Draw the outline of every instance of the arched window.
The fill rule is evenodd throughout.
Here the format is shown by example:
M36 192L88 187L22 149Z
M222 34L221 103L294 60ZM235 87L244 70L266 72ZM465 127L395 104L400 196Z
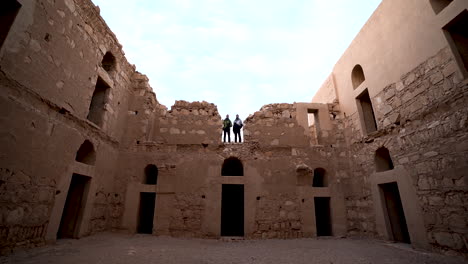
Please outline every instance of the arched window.
M152 165L147 165L145 169L145 173L144 184L156 185L157 183L158 173L158 169L156 165L150 164Z
M80 147L76 154L76 156L75 161L90 165L94 165L95 164L96 154L93 145L90 141L86 140L85 140Z
M362 83L364 82L365 78L364 73L362 68L358 63L353 69L351 74L353 87L355 89Z
M435 13L436 14L437 14L447 7L453 0L431 0L429 1Z
M108 72L113 70L115 67L116 60L114 56L111 52L107 52L104 56L102 61L101 64L103 69Z
M234 157L230 157L230 158L225 159L223 164L222 166L221 175L224 176L243 176L243 167L242 163L239 159Z
M321 168L316 168L315 170L314 168L313 181L312 187L327 187L328 185L328 181L325 169Z
M390 170L392 170L394 167L390 154L388 149L384 147L381 147L375 151L375 159L376 171L379 172Z

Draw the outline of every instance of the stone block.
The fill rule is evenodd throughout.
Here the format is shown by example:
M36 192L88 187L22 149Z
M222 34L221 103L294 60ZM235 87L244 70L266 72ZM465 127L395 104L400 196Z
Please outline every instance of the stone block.
M440 72L435 72L437 73L432 74L429 78L432 84L436 84L443 80L444 77L442 73Z
M413 97L414 96L410 93L408 92L404 94L401 99L403 103L405 103L412 99Z
M455 61L451 61L446 65L445 66L442 71L444 76L447 77L449 76L458 70L458 67Z
M7 213L6 223L9 224L13 225L21 222L25 214L25 212L23 208L21 207L19 207L14 210Z
M418 182L418 186L420 190L427 190L431 189L431 185L429 184L429 180L425 177L420 177L419 181Z
M389 89L385 94L384 100L387 101L393 97L394 97L396 93L395 89Z
M180 130L177 128L170 128L169 133L172 134L180 134Z
M443 206L444 204L444 199L442 197L438 196L429 196L428 199L429 205L436 206Z
M413 83L416 79L416 75L414 73L410 73L406 78L404 81L405 86L407 86Z
M291 228L294 230L300 230L301 228L301 223L299 221L295 221L291 223Z
M434 234L434 238L437 243L442 246L444 246L455 249L459 249L463 248L464 244L463 240L462 239L459 235L455 234L451 234L447 232L435 232Z
M392 111L393 109L390 105L384 104L382 105L381 106L381 112L385 115Z
M427 158L433 157L438 155L438 152L434 151L430 151L423 154L423 156Z
M396 83L396 90L399 91L403 91L401 90L405 89L406 86L404 85L402 81L400 81Z
M453 229L467 230L468 226L465 217L455 214L450 215L447 220L448 221L448 225Z

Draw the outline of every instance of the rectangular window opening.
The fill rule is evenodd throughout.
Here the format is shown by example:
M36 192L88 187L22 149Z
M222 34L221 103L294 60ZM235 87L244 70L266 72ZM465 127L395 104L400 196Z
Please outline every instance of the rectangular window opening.
M443 27L444 33L454 54L457 62L462 71L466 78L468 75L468 11L466 9L457 16L445 26Z
M12 25L22 5L15 0L2 0L0 4L0 48L2 47L4 42L6 39Z
M316 109L307 109L307 115L309 132L311 136L311 140L312 144L316 145L319 144L320 132L320 127L318 115L318 110Z
M88 114L87 119L99 126L102 126L104 117L106 100L108 95L107 94L109 90L110 86L106 83L99 77L98 78L89 109L89 113Z
M364 134L369 134L377 130L377 126L375 116L373 109L372 103L367 89L365 89L356 99L358 107L358 111L360 116Z

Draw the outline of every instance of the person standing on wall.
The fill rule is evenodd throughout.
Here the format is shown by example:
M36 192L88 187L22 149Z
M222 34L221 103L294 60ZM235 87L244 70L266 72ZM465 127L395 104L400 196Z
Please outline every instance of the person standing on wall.
M230 144L230 129L232 126L232 124L229 118L229 115L226 115L226 117L223 121L223 130L224 134L223 137L223 142L226 142L226 133L228 137L228 141Z
M234 122L233 130L235 137L235 141L237 144L237 135L239 138L239 144L242 141L240 131L243 126L242 120L240 119L238 113Z

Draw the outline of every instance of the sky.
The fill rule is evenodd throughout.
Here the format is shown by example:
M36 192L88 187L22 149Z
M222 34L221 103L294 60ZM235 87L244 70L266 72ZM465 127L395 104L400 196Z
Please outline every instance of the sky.
M216 104L222 117L228 114L233 118L238 113L243 120L266 104L279 103L310 102L313 96L331 72L335 64L382 0L111 0L91 0L101 9L101 14L122 45L128 61L136 66L137 71L146 74L159 102L170 108L176 100L197 101L205 101Z

